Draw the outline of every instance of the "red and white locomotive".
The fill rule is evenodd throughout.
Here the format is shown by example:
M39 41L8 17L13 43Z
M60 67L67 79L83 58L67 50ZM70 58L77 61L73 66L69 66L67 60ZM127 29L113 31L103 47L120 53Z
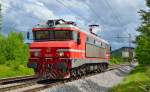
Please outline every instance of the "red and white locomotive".
M90 29L90 33L82 31L81 30L74 22L68 22L61 19L57 19L59 20L48 20L47 23L43 24L39 24L35 27L34 27L32 31L33 35L33 41L29 46L30 56L28 64L28 67L34 69L35 73L38 77L40 77L48 79L62 79L69 78L73 76L77 76L80 75L97 70L101 71L107 69L108 67L110 56L110 46L108 42L104 40L92 33L92 29ZM28 36L29 38L29 33Z

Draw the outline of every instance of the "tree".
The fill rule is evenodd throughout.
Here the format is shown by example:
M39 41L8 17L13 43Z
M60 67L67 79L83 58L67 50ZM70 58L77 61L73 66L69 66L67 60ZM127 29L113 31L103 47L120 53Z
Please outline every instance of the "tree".
M3 53L5 50L5 38L0 32L0 64L4 64L6 60L5 54Z
M0 32L2 28L2 16L1 12L2 8L1 7L1 3L0 6Z
M27 45L23 43L23 34L21 33L14 32L10 32L8 35L7 39L6 37L5 48L5 52L4 53L7 61L15 61L15 62L19 61L19 63L24 63L22 62L27 61L28 54Z
M27 62L28 56L28 48L27 44L25 44L23 40L25 40L22 38L24 38L22 33L18 32L15 32L11 31L8 35L7 37L6 37L1 34L0 35L0 64L10 64L8 65L13 64L11 65L20 64L25 64L26 60Z
M136 38L137 47L136 50L136 56L140 64L150 64L150 0L146 0L146 4L148 8L147 12L146 10L140 10L140 12L139 12L141 16L142 23L141 25L137 30L139 33L140 31L140 35Z
M3 49L4 45L3 47L4 43L4 39L5 37L1 34L2 22L1 8L1 3L0 6L0 64L4 63L6 60L6 59L3 52L4 48Z

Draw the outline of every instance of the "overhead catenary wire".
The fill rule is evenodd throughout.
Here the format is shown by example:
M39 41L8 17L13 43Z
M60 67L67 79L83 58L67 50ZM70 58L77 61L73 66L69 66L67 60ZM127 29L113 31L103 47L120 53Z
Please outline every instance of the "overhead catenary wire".
M85 4L88 6L91 11L92 13L93 11L93 13L97 18L101 20L100 22L104 22L102 18L101 19L101 15L100 17L95 10L89 5L90 4L85 1ZM97 20L96 19L96 21L97 21Z
M91 22L91 20L87 19L87 18L82 16L75 11L73 10L69 7L59 0L56 0L57 2L67 9L71 12L75 14L82 19L83 19L88 22ZM81 29L86 30L87 30L87 29L80 26ZM92 19L92 21L93 21L93 20Z
M111 10L114 17L117 23L120 25L122 24L118 16L115 12L113 8L111 7L110 3L106 0L104 0L109 9Z
M88 22L94 21L95 20L91 20L85 17L84 17L80 14L69 7L61 1L60 0L56 0L57 2L67 9L71 12L73 13L82 19L83 19ZM117 24L120 25L122 24L118 16L115 12L113 8L111 7L110 3L106 0L105 1L105 2L108 8L111 10L114 17L113 17L115 21L116 19ZM101 19L101 15L100 17L93 8L93 7L90 6L88 2L87 4L86 0L85 3L88 7L90 10L91 11L92 11L95 16L99 19L100 19L100 22L104 22L102 18ZM97 21L97 20L96 19L96 21Z
M110 0L109 1L108 3L108 0L105 0L106 4L111 10L113 14L116 19L116 20L118 23L119 24L123 27L122 28L126 29L124 28L126 28L124 24L123 26L123 22L120 21L121 17L120 19L120 15L119 17L117 13L114 13L118 11L111 7L111 6L109 2L113 2ZM130 34L130 36L128 37L129 39L131 35L129 32L128 34Z
M73 10L62 2L63 1L57 0L56 1L64 7L66 8L71 12L75 14L82 19L86 20L87 22L91 22L91 20L87 19L87 18L82 16L75 11ZM85 3L93 13L97 18L101 20L100 22L105 22L103 20L96 12L86 1ZM121 24L120 20L118 18L115 14L112 8L107 0L106 1L107 6L111 9L111 10L119 25L120 24ZM96 19L95 21L97 21Z
M112 8L114 11L115 13L116 11L116 14L120 15L120 12L119 14L118 9L112 7ZM121 23L122 25L121 18L120 16L119 16L117 16L118 19ZM113 4L112 0L109 0L111 4L112 2ZM108 2L108 1L107 0L107 2Z
M87 18L82 16L75 11L70 8L62 2L60 0L56 0L57 2L67 9L71 12L75 14L79 17L87 21L87 22L91 22L91 20L87 19Z
M120 18L117 14L117 12L116 14L114 10L111 6L110 4L107 0L103 1L105 2L107 6L112 12L114 19L115 21L116 19L117 24L120 25L122 24L120 20ZM88 2L87 4L86 0L85 3L93 13L97 18L101 20L101 22L105 23L104 22L103 19L100 17L102 16L100 16L96 13L95 9L92 9L94 8L90 6Z

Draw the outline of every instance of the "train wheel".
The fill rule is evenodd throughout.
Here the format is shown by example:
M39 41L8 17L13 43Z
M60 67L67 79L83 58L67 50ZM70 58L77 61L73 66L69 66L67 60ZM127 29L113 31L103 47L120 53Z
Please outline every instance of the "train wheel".
M83 67L83 75L86 75L86 67Z
M83 76L82 75L82 68L79 68L78 73L79 73L79 77Z
M72 69L70 70L71 76L71 78L75 77L75 73L74 69Z
M108 64L106 63L104 63L103 66L104 71L106 71L108 68Z
M90 68L88 64L86 67L86 73L89 73L90 72Z
M104 64L100 64L100 68L101 72L104 72L105 68L104 70Z
M98 71L98 65L94 65L94 70L96 74Z
M106 62L106 69L108 69L108 64Z
M98 73L99 72L98 69L99 68L97 64L96 67L96 72Z

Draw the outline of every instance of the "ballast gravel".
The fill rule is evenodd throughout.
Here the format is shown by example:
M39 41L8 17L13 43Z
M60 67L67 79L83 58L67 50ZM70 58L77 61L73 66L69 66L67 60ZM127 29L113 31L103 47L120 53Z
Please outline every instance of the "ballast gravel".
M108 90L109 89L114 86L120 83L127 74L129 74L129 72L133 70L136 65L132 64L131 66L125 66L121 67L121 68L106 72L102 73L89 77L82 79L77 80L72 82L64 83L66 84L56 86L46 89L40 92L107 92Z

